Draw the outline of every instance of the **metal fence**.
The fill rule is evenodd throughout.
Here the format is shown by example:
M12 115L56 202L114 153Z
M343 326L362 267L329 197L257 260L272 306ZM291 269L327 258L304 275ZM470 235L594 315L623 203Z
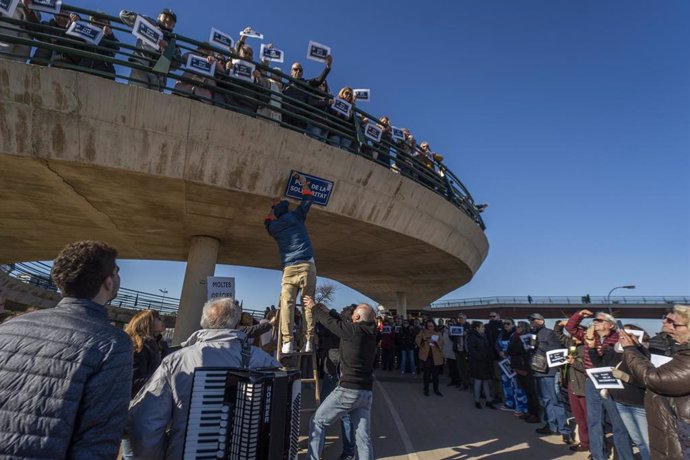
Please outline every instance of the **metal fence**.
M386 127L380 119L354 106L348 116L340 115L331 108L335 97L279 71L271 69L267 61L255 62L237 49L223 49L173 33L165 36L168 45L163 52L142 48L130 43L131 29L118 17L63 4L61 13L78 15L83 21L67 16L67 20L85 24L88 16L92 23L109 21L114 36L102 38L97 45L64 34L70 22L61 26L56 20L39 23L37 18L24 9L24 19L17 19L0 16L0 58L10 59L86 72L119 82L142 86L179 96L186 97L278 124L283 128L306 133L316 139L372 161L425 187L448 200L476 222L484 231L485 225L472 196L457 176L429 151L423 151L409 139L400 140L394 136L390 124ZM211 77L186 67L186 59L190 53L217 62ZM258 78L241 79L234 66L226 71L226 63L239 60L258 70ZM373 140L364 133L371 124L384 129L380 141ZM292 87L291 96L271 86L273 81L283 88ZM52 18L44 12L43 19ZM18 8L25 8L21 2Z
M540 305L549 304L564 305L611 304L648 304L652 305L667 304L690 304L690 297L676 296L622 296L618 297L596 296L589 296L589 302L584 301L583 297L569 296L517 296L513 297L507 296L502 297L489 297L462 299L435 302L430 305L431 309L442 308L451 308L469 306L496 305L497 304L533 304Z

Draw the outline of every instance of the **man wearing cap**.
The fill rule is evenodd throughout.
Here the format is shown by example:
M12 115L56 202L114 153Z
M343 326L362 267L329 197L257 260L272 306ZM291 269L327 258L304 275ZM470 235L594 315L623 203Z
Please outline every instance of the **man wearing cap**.
M632 445L630 438L613 400L609 398L602 398L599 391L595 388L591 379L587 379L585 386L585 394L590 450L593 460L603 460L608 458L605 441L604 424L607 414L613 428L613 437L617 458L624 460L633 460ZM584 342L584 357L586 369L593 368L590 352L601 356L616 345L619 339L619 335L616 329L616 322L613 316L604 312L593 313L589 310L583 309L570 317L565 328L570 335ZM585 330L579 327L583 319L594 317L592 325Z
M559 367L547 367L545 371L541 372L533 367L533 372L540 401L545 413L546 423L542 428L538 428L536 432L543 435L561 434L565 443L573 444L570 428L567 423L564 404L556 393L556 384L555 380ZM536 336L534 354L542 354L545 359L546 352L557 349L562 348L561 342L553 330L545 327L544 317L538 313L533 313L529 318L532 331Z
M136 44L137 49L133 52L133 56L129 58L130 62L151 68L155 66L162 54L170 59L170 71L179 68L181 61L181 51L176 45L172 51L167 49L172 38L172 34L178 18L172 9L166 8L159 13L157 20L126 10L122 10L119 15L124 24L133 27L139 15L156 25L163 33L163 39L158 43L158 47L153 47L138 38ZM162 92L166 88L167 75L138 69L132 67L128 84Z

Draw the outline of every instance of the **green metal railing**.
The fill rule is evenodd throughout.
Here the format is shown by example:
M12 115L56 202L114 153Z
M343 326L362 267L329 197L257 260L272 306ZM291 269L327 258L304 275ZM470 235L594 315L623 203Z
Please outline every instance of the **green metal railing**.
M98 45L89 44L79 39L63 35L66 29L55 24L38 23L30 14L27 21L0 16L0 42L5 44L0 50L0 58L9 58L34 64L51 66L89 73L124 83L148 86L163 92L196 99L202 102L279 124L283 128L303 132L309 126L312 137L373 161L427 188L448 200L470 217L484 230L485 225L470 193L457 176L443 165L406 142L394 141L390 135L384 135L380 142L371 141L363 135L362 120L367 119L374 124L379 118L353 106L353 114L347 119L271 89L268 85L269 76L284 86L292 85L307 94L312 101L333 99L332 95L324 93L261 62L252 62L262 75L258 82L250 82L234 78L218 65L213 77L203 76L186 69L181 56L190 53L201 55L199 48L207 48L220 63L240 58L234 50L218 48L174 33L167 36L168 46L164 53L143 50L125 40L133 41L130 28L118 17L69 5L62 5L62 13L80 15L83 21L89 16L109 21L113 33L123 41L116 41L103 38ZM280 122L263 112L263 108L280 115ZM160 86L149 84L148 77L160 82ZM147 79L132 78L132 72ZM26 53L34 48L32 57ZM334 136L339 137L345 141L338 141Z

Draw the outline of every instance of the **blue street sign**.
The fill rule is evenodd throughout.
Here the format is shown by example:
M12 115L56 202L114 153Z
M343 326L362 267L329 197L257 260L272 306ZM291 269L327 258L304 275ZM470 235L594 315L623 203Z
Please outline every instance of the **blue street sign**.
M302 187L295 178L295 174L298 174L304 178L310 183L310 187L314 198L314 204L326 207L334 187L334 182L320 178L298 171L292 170L290 175L284 196L300 200L302 199Z

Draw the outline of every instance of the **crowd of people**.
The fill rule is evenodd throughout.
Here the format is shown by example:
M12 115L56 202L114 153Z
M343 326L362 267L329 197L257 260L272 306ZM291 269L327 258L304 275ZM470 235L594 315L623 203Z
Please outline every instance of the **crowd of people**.
M116 38L114 30L127 31L121 27L116 28L104 14L93 14L87 19L90 25L102 29L103 36L97 46L66 33L73 23L84 21L80 15L65 9L44 19L41 12L32 8L32 0L21 0L12 18L24 23L0 22L0 31L17 41L8 40L0 50L1 58L84 71L115 80L116 76L126 79L129 84L157 91L163 91L241 112L246 115L258 117L305 134L335 147L359 153L398 173L425 185L462 208L481 225L479 214L486 208L485 204L475 205L443 163L443 156L433 151L427 141L419 143L407 128L396 129L387 115L373 121L356 108L357 100L353 86L345 86L332 93L327 80L333 66L333 56L325 55L323 72L313 78L305 78L302 64L296 61L291 65L288 76L278 67L271 67L268 59L255 57L253 48L247 42L247 35L242 35L231 48L208 42L187 42L174 32L179 17L171 9L165 8L154 18L142 12L123 10L119 13L120 23L132 28L139 16L156 25L162 34L157 47L139 37L133 47ZM201 56L213 69L212 76L187 67L189 55ZM116 63L129 66L129 75L116 75ZM242 72L247 69L254 69L249 76ZM251 34L252 28L248 27L244 31ZM368 126L376 126L372 134Z
M448 386L471 390L475 407L506 410L527 423L544 424L535 431L543 436L559 434L572 451L589 452L592 460L607 460L613 450L618 459L633 459L633 447L637 448L642 459L687 459L690 451L690 306L678 305L664 316L662 330L652 338L635 324L622 324L609 313L582 310L548 328L542 315L535 312L525 321L502 320L498 312L491 312L488 321L468 321L464 313L453 319L435 321L427 317L379 319L380 366L382 370L415 374L419 369L423 374L423 394L429 397L429 384L433 383L433 392L440 397L439 376L445 369L449 378ZM622 388L598 389L586 370L612 367L612 376L621 381ZM549 366L546 353L554 350L568 350L565 365ZM501 362L509 362L508 371L502 369Z

